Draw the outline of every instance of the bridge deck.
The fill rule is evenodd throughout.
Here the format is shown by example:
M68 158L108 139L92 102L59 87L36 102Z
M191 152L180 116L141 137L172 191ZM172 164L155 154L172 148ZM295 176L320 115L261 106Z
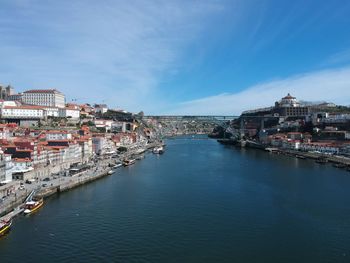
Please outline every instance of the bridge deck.
M239 116L234 116L216 115L148 115L143 117L146 119L150 119L154 118L154 119L173 120L183 120L187 119L204 120L233 120L239 118Z

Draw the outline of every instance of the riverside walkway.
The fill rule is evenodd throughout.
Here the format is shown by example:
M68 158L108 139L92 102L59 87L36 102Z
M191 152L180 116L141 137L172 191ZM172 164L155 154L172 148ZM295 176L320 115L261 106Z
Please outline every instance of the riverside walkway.
M84 184L94 181L107 175L113 169L110 167L123 159L132 157L138 155L138 150L141 148L136 148L120 155L116 158L109 157L106 156L97 161L93 167L88 170L69 176L59 175L58 177L51 175L48 181L38 180L25 185L25 189L16 189L14 193L10 195L0 202L0 214L1 218L8 219L17 215L23 211L22 207L24 203L33 190L35 190L36 196L45 197L61 192L66 191ZM159 145L159 142L155 142L143 146L145 151Z

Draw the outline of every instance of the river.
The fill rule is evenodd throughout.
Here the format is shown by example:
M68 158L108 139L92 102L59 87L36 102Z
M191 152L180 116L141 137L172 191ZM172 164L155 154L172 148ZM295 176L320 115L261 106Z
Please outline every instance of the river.
M21 216L15 219L12 231L0 240L0 262L200 262L350 262L350 173L330 166L317 164L312 161L276 155L252 149L238 149L218 144L215 140L187 137L166 140L166 152L162 155L147 154L146 158L129 167L119 168L115 174L92 183L47 199L44 207L38 212L28 217Z

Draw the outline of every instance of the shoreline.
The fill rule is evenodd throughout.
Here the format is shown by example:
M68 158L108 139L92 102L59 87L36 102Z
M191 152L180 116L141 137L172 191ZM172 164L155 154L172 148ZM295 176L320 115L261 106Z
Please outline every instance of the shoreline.
M282 149L278 149L275 153L290 156L297 158L303 157L306 159L312 160L316 161L321 159L326 161L324 162L327 163L338 165L345 165L346 167L350 167L350 158L340 156L332 155L328 155L320 153L305 152L292 150Z
M146 145L145 150L141 153L130 152L121 155L116 158L107 157L108 159L99 160L94 166L88 170L82 172L71 176L61 176L55 179L55 185L53 185L54 180L48 182L52 184L46 187L40 187L35 195L36 196L45 199L56 194L57 194L71 190L83 185L88 184L105 177L115 173L109 174L110 171L115 171L111 165L115 165L116 161L124 159L127 159L142 155L143 154L153 148L165 144L159 141ZM24 202L28 195L27 191L19 197L16 196L16 201L11 203L0 211L0 220L9 220L14 218L20 214L23 210ZM41 185L44 182L40 182Z
M332 164L337 168L342 168L346 170L350 171L350 158L344 157L345 156L332 155L322 154L324 153L307 152L295 150L278 148L272 147L256 147L248 143L243 147L239 144L235 143L229 143L229 140L225 141L217 139L218 143L225 145L229 145L234 146L237 148L242 148L253 149L263 151L274 154L278 154L292 157L301 159L305 159L317 161L322 160L322 165L327 163Z

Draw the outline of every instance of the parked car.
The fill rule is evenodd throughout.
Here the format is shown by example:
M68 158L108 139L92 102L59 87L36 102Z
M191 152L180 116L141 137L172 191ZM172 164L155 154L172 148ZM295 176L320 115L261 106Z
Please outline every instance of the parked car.
M42 180L44 181L50 181L50 179L51 178L47 177Z

